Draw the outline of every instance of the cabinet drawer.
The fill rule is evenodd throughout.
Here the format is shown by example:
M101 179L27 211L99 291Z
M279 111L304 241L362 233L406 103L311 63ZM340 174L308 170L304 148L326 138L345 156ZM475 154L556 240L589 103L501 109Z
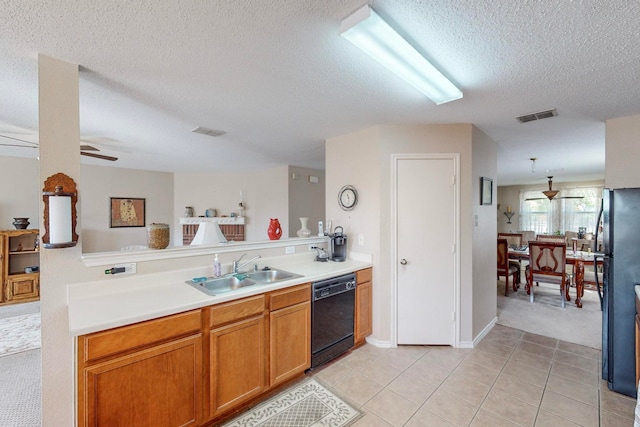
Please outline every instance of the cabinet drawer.
M79 338L79 346L84 346L84 361L89 362L113 355L132 351L175 338L199 332L202 326L201 314L200 310L191 311L114 329L90 334Z
M356 283L361 283L368 282L372 280L372 271L371 267L366 269L357 271L356 274Z
M226 303L221 304L211 307L211 316L210 327L213 328L232 322L264 313L265 305L265 295L260 295Z
M270 296L270 311L276 310L303 302L311 301L311 285L309 283L274 292Z
M39 277L37 273L35 274L19 274L10 276L6 281L6 292L5 296L7 301L13 301L37 298L39 294Z

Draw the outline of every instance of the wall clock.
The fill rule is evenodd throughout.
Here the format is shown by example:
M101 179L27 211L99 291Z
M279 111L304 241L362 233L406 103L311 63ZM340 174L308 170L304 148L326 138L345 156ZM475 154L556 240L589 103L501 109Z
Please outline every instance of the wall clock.
M346 211L353 210L358 202L358 195L357 191L353 186L349 185L344 185L340 190L338 194L338 203L341 208Z

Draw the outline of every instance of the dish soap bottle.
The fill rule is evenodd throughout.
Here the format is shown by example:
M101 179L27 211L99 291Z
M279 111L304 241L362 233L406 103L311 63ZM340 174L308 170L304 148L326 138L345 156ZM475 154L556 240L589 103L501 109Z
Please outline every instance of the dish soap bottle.
M217 254L215 254L213 264L213 276L215 277L219 277L222 275L221 272L221 264Z

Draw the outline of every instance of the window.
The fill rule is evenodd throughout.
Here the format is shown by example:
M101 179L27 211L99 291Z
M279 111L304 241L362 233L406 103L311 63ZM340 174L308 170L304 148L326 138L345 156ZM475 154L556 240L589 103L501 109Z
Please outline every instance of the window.
M551 233L551 231L552 205L546 198L537 200L526 201L525 199L532 198L539 198L542 192L538 191L521 191L520 196L520 220L519 229L535 231L536 234L546 234Z
M577 231L579 227L585 227L587 232L594 232L600 206L600 202L602 195L602 188L575 188L563 190L560 194L563 196L582 196L582 199L561 199L564 214L561 216L560 229L567 231Z
M594 232L601 199L602 187L578 187L574 188L562 188L559 193L551 202L547 199L532 200L526 201L527 198L539 198L542 194L540 190L520 191L520 219L519 224L520 230L531 230L539 234L551 234L557 232L562 234L566 231L577 231L579 227L585 227L587 232ZM582 199L563 199L559 197L571 197L580 195Z

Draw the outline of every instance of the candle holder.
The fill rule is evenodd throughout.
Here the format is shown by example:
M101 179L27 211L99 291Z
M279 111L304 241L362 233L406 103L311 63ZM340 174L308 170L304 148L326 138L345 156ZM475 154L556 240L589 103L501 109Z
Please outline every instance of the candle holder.
M77 246L78 236L76 232L77 218L76 208L77 198L76 184L73 179L62 173L56 173L45 180L42 193L44 205L44 209L43 224L45 229L45 233L42 237L42 246L45 248L65 248Z
M504 212L504 214L508 219L507 224L512 224L511 219L515 213L516 212L511 212L508 211Z

